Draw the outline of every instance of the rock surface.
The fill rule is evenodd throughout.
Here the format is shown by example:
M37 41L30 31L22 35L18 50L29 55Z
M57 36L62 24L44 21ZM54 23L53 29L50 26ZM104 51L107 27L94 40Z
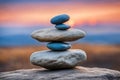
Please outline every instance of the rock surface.
M41 30L37 30L33 32L32 31L32 35L31 33L32 37L39 41L43 42L47 42L60 41L72 41L77 40L84 37L86 33L84 31L77 29L62 30L52 29L39 29Z
M31 63L45 68L48 69L58 69L73 68L74 67L81 62L81 61L86 60L86 53L83 51L79 49L69 49L71 50L63 51L49 51L51 50L40 51L32 53L32 56L31 54L30 59Z
M50 71L52 70L38 69L25 69L13 71L8 72L4 72L0 73L0 80L120 80L120 72L118 71L108 69L102 68L93 68L79 67L75 68L77 69L72 69L60 70Z
M50 22L53 24L61 24L69 20L71 18L66 14L60 14L62 15L58 15L52 18Z
M63 51L67 50L71 48L71 44L62 42L51 42L47 44L47 48L48 48L54 51Z

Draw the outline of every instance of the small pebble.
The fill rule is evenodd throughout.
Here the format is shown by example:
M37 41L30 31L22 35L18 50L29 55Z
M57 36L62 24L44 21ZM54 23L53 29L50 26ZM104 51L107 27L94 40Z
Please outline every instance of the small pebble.
M56 16L51 19L51 23L53 24L57 24L55 25L60 24L61 24L69 20L71 18L66 14L63 14Z
M69 43L59 42L51 42L47 44L47 47L52 50L55 51L64 51L72 47L71 46Z
M60 25L56 25L55 27L60 30L66 30L70 28L70 26L65 24L58 24Z

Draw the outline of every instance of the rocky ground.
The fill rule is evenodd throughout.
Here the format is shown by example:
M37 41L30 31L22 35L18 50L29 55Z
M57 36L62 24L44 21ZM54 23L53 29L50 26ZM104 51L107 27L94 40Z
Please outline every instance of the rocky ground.
M24 69L13 71L5 72L1 72L0 75L0 80L120 80L120 72L115 70L113 70L102 68L93 68L81 67L77 67L74 69L58 70L53 70L37 69Z

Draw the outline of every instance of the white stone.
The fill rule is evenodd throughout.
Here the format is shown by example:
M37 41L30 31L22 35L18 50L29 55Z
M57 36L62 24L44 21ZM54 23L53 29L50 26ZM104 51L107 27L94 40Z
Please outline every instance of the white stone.
M36 65L49 69L58 69L73 68L74 67L82 61L87 59L85 58L87 57L85 52L83 50L77 49L71 49L67 51L49 51L51 50L40 51L32 53L31 57L30 55L30 60L32 64Z
M32 32L31 36L37 40L42 42L46 42L59 41L72 41L77 40L84 37L86 33L83 31L79 29L71 29L65 30L51 29L39 29L41 30L37 30L33 32Z

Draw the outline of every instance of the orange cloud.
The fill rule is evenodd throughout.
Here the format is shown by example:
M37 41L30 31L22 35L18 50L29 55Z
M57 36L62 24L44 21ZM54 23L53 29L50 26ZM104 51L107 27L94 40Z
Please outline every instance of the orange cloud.
M53 17L55 15L65 13L70 15L72 20L71 21L73 22L70 22L71 25L76 24L80 24L84 22L89 22L90 24L94 24L99 21L102 22L120 22L120 5L119 3L113 4L88 4L72 3L67 4L67 5L64 3L48 4L50 3L42 4L32 4L28 3L30 4L15 4L1 5L0 8L0 23L5 24L10 23L15 24L13 23L20 24L29 24L27 25L34 24L48 24L51 17Z

